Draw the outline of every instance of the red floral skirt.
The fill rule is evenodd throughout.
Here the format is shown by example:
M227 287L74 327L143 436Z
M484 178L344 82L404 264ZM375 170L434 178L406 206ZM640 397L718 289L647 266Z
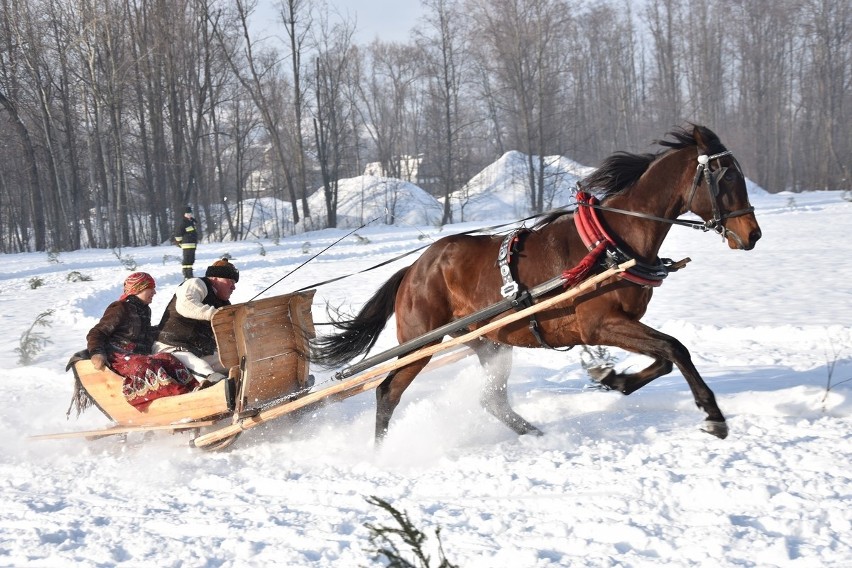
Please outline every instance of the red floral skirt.
M111 364L114 370L124 377L123 393L128 402L143 412L153 400L164 397L187 393L195 389L198 385L197 381L183 364L170 353L160 353L152 355L119 353L114 353Z

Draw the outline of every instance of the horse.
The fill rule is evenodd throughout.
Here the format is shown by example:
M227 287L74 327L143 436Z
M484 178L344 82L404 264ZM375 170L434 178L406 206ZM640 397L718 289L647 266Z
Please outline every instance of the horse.
M543 433L511 408L507 392L512 347L611 346L650 357L654 362L638 372L617 372L609 367L593 376L601 388L629 395L677 366L690 388L697 406L707 414L701 429L724 440L729 431L713 393L698 372L686 347L678 340L641 323L655 287L670 267L657 257L661 246L672 224L692 224L719 234L731 249L752 250L762 234L748 198L744 175L735 158L708 127L689 123L686 127L676 127L655 143L663 148L654 153L615 152L579 183L578 207L552 213L515 239L522 242L509 269L509 281L502 277L506 268L495 266L508 241L493 235L451 235L434 242L413 264L396 272L352 318L331 321L339 331L315 339L310 360L326 367L338 366L370 351L391 315L396 314L397 338L401 344L500 301L508 286L528 289L554 276L554 270L585 268L574 276L602 269L618 255L635 258L640 269L633 278L611 277L595 290L538 313L528 327L525 321L513 322L469 343L485 371L486 381L479 401L487 411L519 435ZM405 390L429 361L426 357L391 371L376 390L375 440L378 446L387 434L391 417ZM704 221L678 219L689 211ZM469 325L470 331L486 322Z

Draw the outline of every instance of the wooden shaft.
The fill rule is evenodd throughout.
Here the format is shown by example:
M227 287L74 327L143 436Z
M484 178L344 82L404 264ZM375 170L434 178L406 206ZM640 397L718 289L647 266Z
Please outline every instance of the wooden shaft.
M530 316L586 292L613 276L628 269L637 263L634 258L617 266L591 277L574 287L522 310L508 314L463 335L438 344L426 347L392 361L382 364L330 387L306 395L296 400L264 410L255 415L241 419L233 424L198 437L193 440L194 445L200 448L214 443L326 398L353 389L357 393L377 387L384 378L382 375L405 366L416 361L478 338L513 322Z

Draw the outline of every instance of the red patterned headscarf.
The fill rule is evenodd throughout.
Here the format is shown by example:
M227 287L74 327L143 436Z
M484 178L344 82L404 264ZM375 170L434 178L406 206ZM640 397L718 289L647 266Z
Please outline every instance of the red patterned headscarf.
M123 294L120 296L119 301L123 301L128 297L132 295L136 295L148 288L153 288L156 286L154 278L150 274L143 272L136 272L127 277L124 284Z

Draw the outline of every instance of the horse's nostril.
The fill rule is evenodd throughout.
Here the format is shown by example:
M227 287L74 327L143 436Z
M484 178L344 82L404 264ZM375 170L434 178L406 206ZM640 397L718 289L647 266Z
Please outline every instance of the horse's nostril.
M762 232L759 228L758 229L754 229L749 235L749 239L752 244L756 243L762 236Z

